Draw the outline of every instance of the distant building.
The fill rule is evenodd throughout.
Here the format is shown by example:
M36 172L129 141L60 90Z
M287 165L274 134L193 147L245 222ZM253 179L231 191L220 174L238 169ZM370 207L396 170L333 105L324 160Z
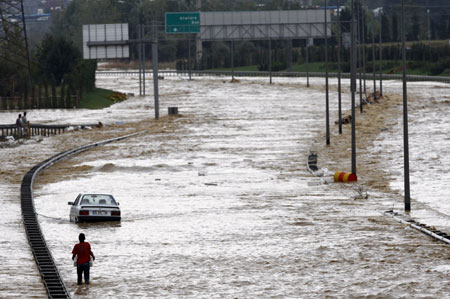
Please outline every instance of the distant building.
M62 10L68 5L69 1L67 0L23 0L24 10L24 14L27 31L27 35L29 40L30 45L32 46L40 42L45 35L45 34L49 32L52 21L52 14L58 11Z

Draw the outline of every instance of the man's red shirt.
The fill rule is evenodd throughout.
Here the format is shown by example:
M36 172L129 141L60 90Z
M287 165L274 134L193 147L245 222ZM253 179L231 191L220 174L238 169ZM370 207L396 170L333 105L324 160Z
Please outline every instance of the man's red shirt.
M91 248L89 243L87 242L83 242L75 245L72 252L73 255L77 255L77 264L82 264L86 263L90 261Z

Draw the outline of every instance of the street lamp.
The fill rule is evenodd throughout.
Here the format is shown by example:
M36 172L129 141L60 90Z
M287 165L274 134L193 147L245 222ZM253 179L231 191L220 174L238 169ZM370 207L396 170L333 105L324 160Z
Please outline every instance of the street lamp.
M410 184L409 161L409 156L408 123L408 117L407 94L407 89L406 66L406 54L405 21L404 4L404 0L402 0L401 9L402 7L402 48L403 88L403 116L404 138L404 184L405 192L404 196L405 212L411 212L410 191Z
M352 155L351 159L352 165L352 173L356 175L356 139L355 124L356 126L355 117L355 105L356 83L356 32L357 34L355 15L356 11L355 10L355 0L351 1L352 8L351 13L352 11L351 30L351 97L352 125L351 129L352 141L351 140Z
M338 116L339 130L339 134L342 134L342 96L341 75L342 71L341 64L341 55L342 39L342 35L340 13L341 8L340 5L340 1L338 0L337 3L337 7L338 7L337 11L338 27L337 25L338 31L338 46L337 50L338 62Z
M139 10L137 5L136 5L131 2L126 2L123 0L118 0L118 3L121 3L129 5L135 8L139 12L138 18L139 22L138 26L138 38L137 40L139 52L139 83L140 95L145 95L145 43L149 41L144 40L145 36L145 26L143 23L143 15L142 10ZM159 99L158 76L158 48L157 23L154 19L153 21L152 28L152 62L153 72L154 94L155 119L159 119ZM142 71L142 81L141 78L141 69ZM153 3L153 0L149 1Z
M325 0L324 16L325 20L324 28L325 36L325 69L326 75L325 73L326 87L326 144L330 146L330 133L329 112L329 80L328 75L329 77L328 48L328 25L327 14L328 16L327 0Z
M121 4L125 4L130 6L138 11L138 21L137 30L138 48L139 70L139 96L145 95L145 71L146 73L145 66L145 44L141 43L144 37L144 28L142 22L143 19L142 10L139 10L138 6L132 2L121 0L116 1Z

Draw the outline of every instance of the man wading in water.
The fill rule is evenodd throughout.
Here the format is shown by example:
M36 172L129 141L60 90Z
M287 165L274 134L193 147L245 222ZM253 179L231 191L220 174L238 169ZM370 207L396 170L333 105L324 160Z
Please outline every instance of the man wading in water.
M95 257L88 242L84 242L85 240L85 235L82 233L80 233L79 238L80 243L76 244L73 249L72 254L73 254L72 259L73 261L77 256L77 265L78 285L82 285L82 274L84 271L84 279L86 284L89 284L90 259L90 255L95 261Z

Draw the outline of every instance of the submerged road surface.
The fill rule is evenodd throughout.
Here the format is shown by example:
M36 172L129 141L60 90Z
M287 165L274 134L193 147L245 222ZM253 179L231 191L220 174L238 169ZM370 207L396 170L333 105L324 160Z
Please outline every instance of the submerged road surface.
M161 82L161 109L165 112L169 106L178 106L182 115L153 121L152 99L136 97L101 111L76 111L81 120L100 121L109 120L109 127L87 131L78 131L30 142L19 147L2 149L10 158L3 158L2 179L7 187L1 204L12 211L11 220L0 222L16 238L3 240L4 248L19 248L9 252L14 264L2 253L0 257L6 266L0 274L0 296L20 296L31 293L5 283L9 280L16 283L26 276L34 277L24 285L38 296L46 295L39 290L39 280L21 230L19 204L14 202L15 180L20 178L21 171L57 152L93 141L138 131L149 130L144 136L106 145L54 165L39 176L35 186L35 203L43 231L71 295L76 298L137 298L274 298L355 297L445 297L449 293L448 276L450 268L448 247L382 215L383 210L401 206L401 197L395 184L374 183L373 176L360 173L363 188L370 195L367 199L357 198L356 187L323 183L306 171L305 164L310 147L319 150L319 163L331 168L345 166L346 152L340 158L342 148L323 149L324 99L321 80L314 81L314 88L306 89L302 79L283 79L270 86L265 80L247 79L233 85L224 79L197 79L191 82L176 78ZM119 224L75 224L68 222L69 205L80 192L112 193L120 203L123 221ZM78 287L74 268L70 259L72 249L80 232L84 232L97 258L91 272L91 285ZM135 78L97 78L100 86L132 91L138 86ZM395 133L397 123L387 129L370 132L375 144L394 144L392 151L398 150L397 140L386 139ZM396 157L384 162L373 162L374 171L381 168L396 180L396 169L389 173L402 160ZM383 145L359 154L361 160L374 161L385 153ZM378 125L382 128L394 119L401 119L396 109L388 110ZM51 111L54 119L69 119L72 111ZM31 112L29 118L43 119L49 115ZM442 227L450 217L440 213ZM337 103L332 102L333 115L337 115ZM349 106L348 92L344 97L344 105ZM421 209L431 211L426 204L422 202ZM398 89L397 83L391 83L393 92Z

